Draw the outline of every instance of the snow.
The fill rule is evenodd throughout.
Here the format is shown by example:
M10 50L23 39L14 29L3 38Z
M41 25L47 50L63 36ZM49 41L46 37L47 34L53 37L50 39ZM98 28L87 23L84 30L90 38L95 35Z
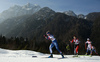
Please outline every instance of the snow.
M100 56L91 56L93 57L85 56L81 56L73 58L72 56L74 55L63 55L67 58L62 59L58 59L61 58L61 55L57 54L59 55L55 54L54 53L54 58L46 58L50 55L49 54L45 54L38 52L27 50L11 50L1 49L0 47L0 62L100 62ZM32 57L32 56L38 56L33 58Z
M67 15L72 16L78 17L77 16L73 11L70 10L68 11L63 12Z

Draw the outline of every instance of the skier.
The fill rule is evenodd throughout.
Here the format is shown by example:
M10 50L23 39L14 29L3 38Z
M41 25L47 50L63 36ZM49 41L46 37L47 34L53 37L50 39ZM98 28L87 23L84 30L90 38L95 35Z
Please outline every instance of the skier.
M97 51L96 53L96 48L93 46L90 48L92 49L91 54L92 55L93 50L95 53L96 54L98 55Z
M87 49L86 54L87 55L88 51L90 51L90 55L91 55L91 48L92 48L92 45L90 39L89 38L87 38L87 41L85 42L85 49ZM88 47L86 48L86 47ZM86 46L87 45L87 46Z
M67 54L69 54L70 50L69 44L68 43L66 47L67 51Z
M64 58L64 56L60 50L59 50L57 41L54 37L53 34L52 36L48 30L46 33L47 36L44 35L45 38L52 41L52 42L49 47L50 53L51 55L47 58L53 58L52 49L54 47L54 45L60 54L61 54L62 58Z
M75 43L74 48L74 55L75 55L79 56L78 55L79 44L79 40L75 38L77 37L75 36L73 36L73 40L69 42L73 43L74 42Z
M66 47L67 51L71 50L70 49L69 45L68 43Z

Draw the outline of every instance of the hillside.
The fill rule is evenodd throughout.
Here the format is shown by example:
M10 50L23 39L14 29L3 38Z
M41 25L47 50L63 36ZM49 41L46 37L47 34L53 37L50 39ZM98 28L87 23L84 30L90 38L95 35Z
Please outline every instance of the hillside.
M28 3L22 6L18 5L15 5L11 7L6 10L5 10L1 13L0 14L0 23L7 19L14 17L17 17L27 15L31 15L40 10L42 8L38 5L34 4L35 5Z
M92 31L91 38L93 42L93 45L97 47L97 48L96 48L98 51L99 53L100 49L100 48L98 48L99 46L100 47L99 43L100 45L100 16L94 21Z
M100 16L100 12L93 12L86 15L87 20L96 21L94 20Z
M1 34L7 36L8 37L12 37L10 36L15 37L20 37L20 36L24 37L28 37L28 35L34 33L35 31L45 25L43 24L47 21L44 20L50 17L52 18L55 13L54 11L46 7L45 7L43 8L34 14L30 16L28 15L20 17L12 18L13 19L4 20L6 21L2 23L0 29L2 29L0 32ZM4 26L9 27L8 29L3 27L6 27ZM9 22L6 22L7 21Z

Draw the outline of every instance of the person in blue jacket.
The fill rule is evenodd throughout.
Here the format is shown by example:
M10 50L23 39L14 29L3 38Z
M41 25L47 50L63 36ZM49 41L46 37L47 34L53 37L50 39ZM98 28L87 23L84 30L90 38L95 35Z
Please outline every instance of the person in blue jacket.
M52 41L52 42L49 47L50 53L51 55L47 58L53 58L52 49L54 47L55 45L55 47L61 55L63 59L64 57L64 56L60 50L59 50L57 41L52 34L51 35L49 31L47 31L46 34L47 36L44 35L45 38Z
M96 52L94 53L98 55L98 53L96 51L96 49L93 45L91 48L92 49L91 54L91 56L93 52Z

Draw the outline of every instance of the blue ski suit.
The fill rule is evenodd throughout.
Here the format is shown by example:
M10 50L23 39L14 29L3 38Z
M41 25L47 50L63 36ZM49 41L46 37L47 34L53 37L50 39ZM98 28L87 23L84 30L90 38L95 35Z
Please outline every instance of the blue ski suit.
M47 38L47 39L52 41L52 42L49 47L50 52L52 55L52 49L55 45L55 47L61 55L62 53L59 49L57 41L54 37L53 35L49 35Z

